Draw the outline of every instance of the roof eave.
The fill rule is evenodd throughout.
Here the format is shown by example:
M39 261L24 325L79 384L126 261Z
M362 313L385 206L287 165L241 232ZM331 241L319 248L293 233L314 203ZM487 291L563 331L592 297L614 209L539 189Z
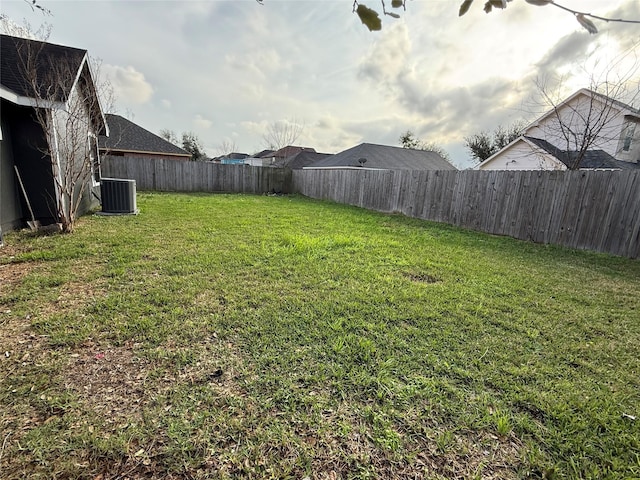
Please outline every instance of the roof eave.
M586 88L581 88L561 102L551 108L534 121L525 127L523 131L525 132L534 127L537 127L544 120L550 116L556 111L563 107L579 95L583 94L602 103L610 102L610 107L615 107L624 115L639 116L640 112L632 107L622 102L602 94L593 91Z
M118 148L100 147L99 150L102 153L108 152L129 153L143 154L162 155L180 156L181 157L190 158L192 154L184 153L161 152L155 151L148 151L129 149Z
M96 97L101 118L105 133L105 136L109 136L110 132L108 123L107 123L105 114L100 96L98 93L97 87L94 78L94 74L92 70L91 63L89 60L88 52L86 51L77 74L73 87L75 87L79 81L83 68L86 64L88 70L91 81L94 88L94 93Z
M25 106L36 108L43 108L42 101L41 101L33 97L21 96L1 85L0 86L0 97L16 105ZM53 101L47 101L47 108L63 109L66 108L66 102Z
M474 168L478 168L488 163L501 154L509 149L514 145L520 141L523 141L531 146L531 142L526 139L524 135L521 135L510 143L502 148L480 163Z

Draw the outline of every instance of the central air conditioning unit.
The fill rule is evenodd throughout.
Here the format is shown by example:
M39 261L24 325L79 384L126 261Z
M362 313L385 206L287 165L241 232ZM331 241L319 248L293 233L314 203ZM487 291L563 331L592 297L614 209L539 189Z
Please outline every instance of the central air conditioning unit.
M103 214L133 214L137 213L136 195L136 180L128 179L102 178L100 186L101 193L102 211Z

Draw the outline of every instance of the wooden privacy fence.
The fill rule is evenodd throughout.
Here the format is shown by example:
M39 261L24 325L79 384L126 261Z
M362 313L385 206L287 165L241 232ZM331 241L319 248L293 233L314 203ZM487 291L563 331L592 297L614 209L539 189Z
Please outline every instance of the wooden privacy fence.
M383 212L400 213L412 217L446 223L489 233L542 243L553 244L635 258L640 257L640 171L388 171L362 170L294 170L236 165L222 165L203 162L187 162L119 157L108 157L103 160L102 174L106 177L135 179L139 190L266 193L271 192L298 193L313 198L330 200Z
M640 255L640 171L405 171L303 170L293 172L293 190L309 197L330 200L384 212L399 212L407 216L451 224L475 230L537 242L554 244L636 258Z
M135 179L138 190L145 190L193 192L223 192L256 193L281 192L290 193L291 171L283 169L259 167L254 167L246 165L223 165L206 162L199 162L112 156L107 156L102 159L101 170L103 177Z

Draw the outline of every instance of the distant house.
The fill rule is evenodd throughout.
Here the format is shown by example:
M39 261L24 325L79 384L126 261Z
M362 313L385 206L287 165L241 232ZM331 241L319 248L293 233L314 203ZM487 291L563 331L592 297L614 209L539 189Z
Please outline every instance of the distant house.
M262 165L280 166L280 167L284 166L286 159L294 156L302 152L315 152L315 149L308 147L293 146L289 145L281 148L273 152L264 154L260 157L266 160Z
M65 208L71 203L59 193L65 172L77 165L68 159L90 164L90 171L84 168L74 185L74 197L79 208L74 212L79 215L98 205L100 175L97 137L99 133L109 133L100 105L86 50L5 35L0 35L0 185L0 229L5 231L23 226L31 215L15 170L18 170L35 219L43 224L58 223ZM45 131L36 116L43 113L51 130ZM46 142L55 135L57 142ZM71 146L69 140L73 135L75 143Z
M246 159L245 164L256 166L283 167L287 166L293 158L303 153L307 153L312 154L316 153L315 149L308 147L293 146L289 145L276 150L264 150ZM297 165L304 162L306 157L300 157L300 161L293 164Z
M267 158L272 154L276 151L275 150L269 149L265 149L250 156L253 158Z
M245 164L245 159L249 158L249 155L244 153L233 152L218 158L221 164Z
M313 151L304 150L288 158L284 159L284 166L293 170L302 169L328 157L332 155L325 153L320 153Z
M163 159L182 161L187 161L191 159L191 154L185 150L169 142L163 138L147 130L133 122L119 115L107 114L106 119L109 129L109 136L99 135L99 148L101 155L118 156L125 156L130 158Z
M576 166L581 169L640 169L640 110L587 89L581 89L527 127L521 136L481 163L477 168L483 170L565 170ZM592 135L593 139L588 142L582 140L585 134ZM585 151L585 143L590 143Z
M457 170L454 166L436 152L365 143L359 145L339 153L319 160L303 168L307 169L362 169L385 170Z

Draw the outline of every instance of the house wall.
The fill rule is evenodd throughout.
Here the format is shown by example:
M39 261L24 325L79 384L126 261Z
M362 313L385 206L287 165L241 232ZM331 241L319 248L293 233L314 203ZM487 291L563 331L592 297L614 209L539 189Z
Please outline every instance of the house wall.
M51 156L46 153L49 149L45 133L39 122L34 108L16 105L3 99L1 104L2 112L2 134L0 164L0 224L4 232L23 226L27 220L31 220L31 214L17 179L14 166L18 169L35 218L43 225L58 222L55 181ZM92 128L88 122L87 110L83 105L76 109L72 106L69 111L57 110L55 116L56 141L54 143L60 149L61 173L65 170L67 157L74 158L72 152L76 153L77 168L84 168L83 164L89 159L88 153L90 145L88 133ZM78 185L83 184L85 188L76 190L75 200L78 204L77 214L81 215L99 205L99 197L89 169L79 180ZM76 93L74 99L79 102L80 98ZM72 136L76 141L69 141Z
M58 178L58 185L64 185L63 189L70 193L72 187L72 192L76 215L80 216L93 208L97 208L99 204L99 197L94 195L98 186L94 180L91 156L91 149L96 147L95 143L91 142L90 135L96 135L95 127L92 123L88 103L79 89L74 89L67 103L67 109L53 111L56 132L55 133L58 156L57 172ZM65 210L69 211L69 198L64 197Z
M3 228L5 223L11 223L15 227L31 219L28 207L18 183L13 165L17 166L19 172L36 219L46 225L54 222L54 189L49 156L42 153L47 149L43 130L35 120L35 113L32 107L18 106L2 100L3 145L2 160L3 193L2 198L4 204L5 195L11 198L11 206L3 208ZM4 125L8 126L5 131Z
M524 135L545 140L562 150L577 150L581 148L580 142L582 142L579 136L578 145L572 138L568 142L563 133L561 125L565 125L575 132L583 132L587 124L594 126L602 125L597 139L588 149L601 149L617 159L619 141L624 122L624 114L619 108L584 94L577 96L569 102L559 108L557 115L552 113L534 126L527 129Z
M247 165L254 166L263 166L271 164L269 159L265 164L265 159L257 158L250 158L252 157L244 159L243 163Z
M0 118L0 227L0 231L7 231L19 227L23 222L23 216L19 190L14 169L13 150L11 140L11 130L6 111L4 109L4 101L2 102L3 114Z
M524 141L520 140L508 148L503 150L488 161L481 164L478 168L480 170L563 170L567 167L555 160L540 149L534 148Z

